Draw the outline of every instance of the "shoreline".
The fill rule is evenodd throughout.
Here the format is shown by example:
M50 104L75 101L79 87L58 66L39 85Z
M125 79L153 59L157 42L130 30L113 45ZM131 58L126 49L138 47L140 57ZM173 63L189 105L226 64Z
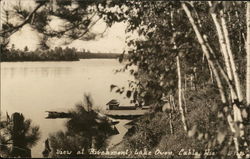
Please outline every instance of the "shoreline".
M128 129L124 127L125 125L126 124L132 121L130 120L116 120L120 122L116 125L116 127L119 132L119 134L111 136L109 139L107 148L109 149L113 149L120 144L121 144L122 141L125 134L127 133Z
M103 59L101 60L106 59L118 59L116 58L80 58L77 60L32 60L34 61L30 60L28 60L24 61L26 60L22 61L0 61L0 63L7 62L74 62L79 61L83 59L90 59L88 60L93 59Z

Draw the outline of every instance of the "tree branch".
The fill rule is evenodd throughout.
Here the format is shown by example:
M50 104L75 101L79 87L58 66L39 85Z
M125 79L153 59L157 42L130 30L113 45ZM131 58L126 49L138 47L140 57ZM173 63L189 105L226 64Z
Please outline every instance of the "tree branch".
M3 31L0 32L0 36L3 37L5 34L10 33L9 37L11 35L20 29L26 24L29 23L33 16L37 11L37 10L43 6L43 4L44 6L46 2L42 3L41 3L38 5L36 7L26 18L22 23L16 26L12 27L7 30Z

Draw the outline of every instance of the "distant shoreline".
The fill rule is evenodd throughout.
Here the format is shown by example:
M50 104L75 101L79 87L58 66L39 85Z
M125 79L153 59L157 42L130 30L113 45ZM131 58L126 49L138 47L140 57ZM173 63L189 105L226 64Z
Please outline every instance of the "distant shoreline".
M40 61L38 62L47 61L78 61L81 59L112 59L119 58L121 54L122 53L95 53L83 51L78 51L74 48L69 48L67 47L64 49L60 47L57 47L53 49L44 50L40 50L38 49L34 51L30 51L26 46L24 50L17 49L16 50L14 46L10 49L8 49L2 50L2 54L0 56L0 62L15 62Z
M7 62L71 62L80 61L82 59L118 59L114 57L109 57L107 58L103 57L105 58L99 57L91 57L89 58L80 58L76 60L20 60L6 61L1 61L0 59L0 63Z
M60 60L48 60L50 59L46 60L41 59L39 60L40 59L34 60L16 60L12 59L8 60L4 60L2 61L0 58L0 62L63 62L78 61L81 59L118 59L120 55L121 54L115 53L77 53L78 58L74 59L65 60L67 59L62 60L58 59Z
M101 59L105 58L109 59L120 58L118 57L122 54L120 53L121 54L117 53L99 53L83 52L78 52L76 53L78 57L78 58L83 59L98 58L103 58Z

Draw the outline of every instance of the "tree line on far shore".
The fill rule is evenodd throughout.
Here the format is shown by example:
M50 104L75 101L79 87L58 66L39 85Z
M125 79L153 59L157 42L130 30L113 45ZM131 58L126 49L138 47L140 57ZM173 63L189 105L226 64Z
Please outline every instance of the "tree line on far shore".
M119 54L113 53L92 53L88 51L85 50L81 51L77 51L75 47L71 48L67 47L65 48L60 47L56 47L53 49L45 50L37 49L33 51L29 51L28 47L26 46L23 50L17 49L16 50L14 44L10 49L6 49L1 53L0 60L1 62L5 62L12 61L12 62L17 61L77 61L80 59L100 58L118 58Z

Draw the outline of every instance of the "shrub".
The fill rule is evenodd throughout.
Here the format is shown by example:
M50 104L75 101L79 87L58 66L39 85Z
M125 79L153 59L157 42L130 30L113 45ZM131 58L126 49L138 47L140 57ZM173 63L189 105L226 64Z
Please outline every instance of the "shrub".
M220 110L222 105L217 103L219 103L219 98L216 92L218 91L211 87L209 88L205 88L199 91L200 92L190 90L186 92L186 98L187 110L186 119L189 129L188 133L184 131L182 122L180 114L177 112L172 115L172 121L174 129L174 134L170 134L170 128L169 123L170 119L168 113L159 112L157 113L148 114L135 121L134 127L130 129L125 138L124 146L133 150L147 148L152 150L159 149L163 151L173 151L175 155L182 149L188 150L190 149L194 149L202 154L206 149L210 149L218 155L224 155L233 149L233 137L231 132L228 128L226 118L221 118L218 110Z
M71 118L65 124L66 128L66 132L60 131L50 135L49 139L52 150L51 155L53 157L83 157L90 156L88 149L93 148L100 150L105 149L107 145L107 140L109 136L113 135L114 131L113 127L109 121L106 117L100 117L96 111L92 110L92 104L89 97L85 96L86 105L80 104L76 105L75 109L68 112L71 114ZM57 153L58 150L72 152L67 154Z

